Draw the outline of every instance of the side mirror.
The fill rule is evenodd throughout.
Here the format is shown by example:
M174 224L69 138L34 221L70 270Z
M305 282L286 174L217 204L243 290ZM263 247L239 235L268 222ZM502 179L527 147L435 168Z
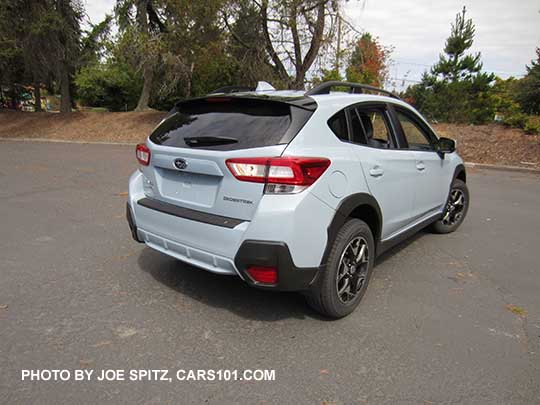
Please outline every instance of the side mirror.
M453 153L456 149L456 143L453 139L442 137L438 139L438 152L442 154L451 153Z

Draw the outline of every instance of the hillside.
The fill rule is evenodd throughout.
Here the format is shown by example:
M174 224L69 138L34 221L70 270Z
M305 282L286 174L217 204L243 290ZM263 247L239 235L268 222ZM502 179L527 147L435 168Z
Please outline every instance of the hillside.
M120 112L116 113L102 112L77 112L69 114L49 113L33 113L6 111L0 112L0 138L40 138L64 140L122 142L133 143L143 141L157 123L165 116L164 112L151 110L144 112ZM525 135L522 130L505 128L499 125L485 125L479 126L447 124L435 124L434 127L439 134L455 139L458 144L458 150L465 161L471 162L540 168L540 135Z

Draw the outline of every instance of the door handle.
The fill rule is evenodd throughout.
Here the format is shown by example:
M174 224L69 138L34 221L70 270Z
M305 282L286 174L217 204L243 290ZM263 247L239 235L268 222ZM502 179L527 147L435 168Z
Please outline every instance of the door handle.
M384 170L378 166L375 166L369 170L370 175L374 177L379 177L383 175L384 174Z
M416 163L416 166L417 170L422 171L426 169L425 164L421 161L420 161Z

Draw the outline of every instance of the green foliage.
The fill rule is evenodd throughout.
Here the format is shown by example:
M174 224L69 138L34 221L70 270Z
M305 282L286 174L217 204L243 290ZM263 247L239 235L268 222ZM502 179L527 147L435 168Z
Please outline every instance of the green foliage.
M527 122L527 115L523 113L518 111L519 112L508 113L508 114L504 116L503 122L506 126L518 128L524 128Z
M480 124L492 121L500 102L493 91L495 75L480 72L482 67L479 53L475 55L466 55L467 50L473 45L475 28L472 20L466 18L466 12L465 7L462 12L457 15L444 49L445 54L441 54L439 60L433 67L430 73L424 73L420 84L411 87L405 92L404 97L414 104L419 110L432 119L441 121Z
M529 114L540 114L540 46L536 50L537 59L531 62L531 66L527 66L527 75L519 82L517 89L516 99L519 103L524 111Z
M464 6L462 12L456 15L455 21L451 26L451 33L445 44L444 53L440 55L439 60L431 69L431 73L436 76L441 76L445 81L448 80L454 82L465 79L470 79L475 74L479 73L483 67L480 61L480 53L473 55L466 55L465 52L470 49L474 41L475 27L471 19L466 19L466 9Z
M91 29L85 32L81 42L81 55L79 59L79 66L85 66L91 64L100 62L106 56L108 49L112 46L111 41L109 38L112 21L112 15L106 15L103 21L95 25L91 25Z
M105 63L97 63L82 68L77 74L75 78L75 83L78 89L78 94L79 100L82 104L93 107L102 107L112 111L117 111L132 110L136 105L142 86L142 78L134 72L129 65L116 62L110 61Z
M341 74L338 70L334 69L321 69L321 75L313 78L312 83L313 85L317 85L324 82L329 81L342 81L343 79L342 75Z
M528 134L540 134L540 115L528 115L522 112L518 112L510 113L504 117L503 123L507 126L515 128L519 128L524 130Z
M249 86L255 86L257 82L263 80L274 84L274 86L285 87L286 83L282 82L279 76L271 65L266 50L266 44L262 26L260 13L256 6L251 1L241 0L236 2L237 7L230 10L225 9L223 13L227 31L221 38L226 45L226 51L230 56L228 68L233 71L230 84L241 84ZM230 23L227 21L231 16L235 22Z
M526 133L531 134L540 134L540 116L536 115L537 116L529 116L527 119L523 128Z

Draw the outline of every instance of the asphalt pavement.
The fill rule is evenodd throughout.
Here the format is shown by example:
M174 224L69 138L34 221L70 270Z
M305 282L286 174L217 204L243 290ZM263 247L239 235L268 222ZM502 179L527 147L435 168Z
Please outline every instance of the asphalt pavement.
M383 403L462 403L523 404L540 403L540 179L539 175L496 171L468 170L472 201L467 220L457 232L446 236L422 232L381 257L361 306L349 317L336 321L325 320L312 311L299 294L265 292L251 289L234 277L210 274L160 254L132 241L124 215L128 177L136 167L133 146L1 141L0 150L0 403L210 403L319 403L334 404ZM115 370L166 369L171 381L74 381L22 381L22 370ZM177 370L275 370L275 381L180 381L174 376Z

